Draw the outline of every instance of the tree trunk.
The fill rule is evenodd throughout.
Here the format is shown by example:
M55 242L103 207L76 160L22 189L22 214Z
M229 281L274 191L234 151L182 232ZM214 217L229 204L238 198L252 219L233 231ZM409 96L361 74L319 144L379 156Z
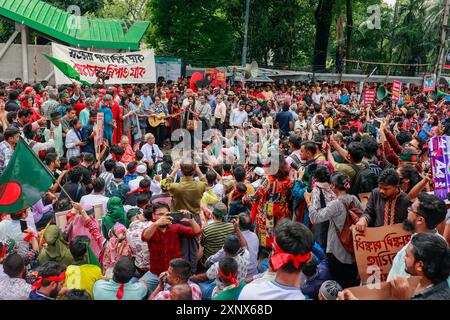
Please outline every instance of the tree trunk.
M332 20L332 11L334 3L334 0L319 0L319 2L315 14L316 26L315 45L314 50L313 65L313 69L315 72L324 71L326 67L327 50L329 42L330 28Z
M351 59L352 57L352 41L353 23L353 19L352 15L353 11L352 4L352 0L346 0L346 47L345 58L347 59ZM351 64L347 64L346 67L347 73L349 73L350 65Z

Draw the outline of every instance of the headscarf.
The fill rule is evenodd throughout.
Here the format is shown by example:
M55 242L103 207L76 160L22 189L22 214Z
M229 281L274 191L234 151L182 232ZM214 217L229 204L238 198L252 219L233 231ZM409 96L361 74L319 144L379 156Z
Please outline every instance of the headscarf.
M117 222L122 224L126 227L128 227L129 223L127 219L125 211L123 207L122 199L118 197L114 196L109 199L107 203L107 214L103 217L102 222L102 232L104 237L109 241L109 232L114 226Z
M39 262L41 266L48 261L54 261L63 264L67 266L73 263L73 258L68 247L68 243L63 239L61 233L59 229L56 225L50 225L45 229L43 237L48 245L42 249L39 256Z
M130 256L131 252L126 237L126 227L120 223L116 223L109 231L109 240L106 245L102 257L101 262L103 269L106 275L107 270L114 268L115 264L124 256ZM120 232L122 235L118 236Z
M72 231L70 234L69 241L71 241L74 237L79 236L87 236L90 240L90 247L97 258L100 256L101 248L98 244L96 239L92 235L89 230L85 225L85 221L81 215L77 214L71 224ZM92 214L94 212L92 207L88 208L89 207L83 207L86 211L86 212L90 217L93 223L96 224L97 228L100 228L97 221Z

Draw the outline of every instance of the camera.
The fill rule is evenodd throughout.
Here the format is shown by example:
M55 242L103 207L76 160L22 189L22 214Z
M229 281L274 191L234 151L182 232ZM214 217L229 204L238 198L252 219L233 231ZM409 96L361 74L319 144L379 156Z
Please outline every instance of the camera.
M97 77L103 80L108 80L110 79L109 75L105 72L98 69L96 71L96 77Z
M293 161L290 165L292 169L297 170L299 170L300 167L301 166Z

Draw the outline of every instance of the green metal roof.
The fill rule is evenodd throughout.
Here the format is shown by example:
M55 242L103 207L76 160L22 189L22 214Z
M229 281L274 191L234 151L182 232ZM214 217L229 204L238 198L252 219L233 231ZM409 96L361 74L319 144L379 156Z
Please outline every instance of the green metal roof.
M43 1L37 0L0 0L0 15L6 18L25 25L55 39L73 46L80 47L87 47L138 50L140 47L140 42L149 25L148 21L136 21L129 28L124 20L108 19L101 19L92 17L84 16L79 17L79 28L70 28L70 18L76 17Z

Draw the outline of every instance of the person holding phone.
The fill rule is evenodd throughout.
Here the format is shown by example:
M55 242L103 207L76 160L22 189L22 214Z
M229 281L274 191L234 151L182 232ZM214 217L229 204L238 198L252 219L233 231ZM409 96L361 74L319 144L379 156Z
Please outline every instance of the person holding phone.
M37 236L38 234L33 222L29 218L27 208L10 214L11 219L5 219L0 222L0 241L4 242L9 239L13 239L17 243L18 247L18 253L22 255L26 254L30 250L30 246L34 251L39 252L39 246L37 240Z

